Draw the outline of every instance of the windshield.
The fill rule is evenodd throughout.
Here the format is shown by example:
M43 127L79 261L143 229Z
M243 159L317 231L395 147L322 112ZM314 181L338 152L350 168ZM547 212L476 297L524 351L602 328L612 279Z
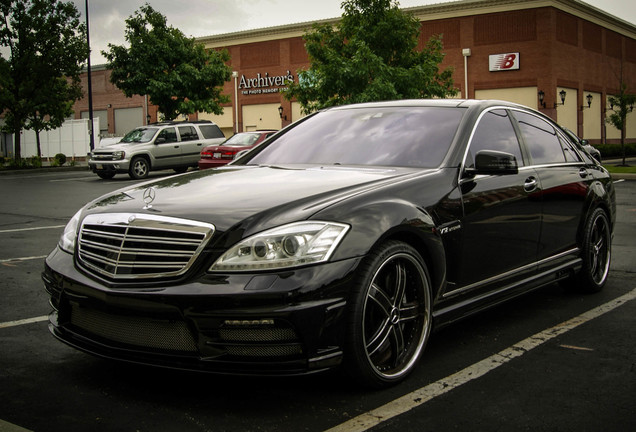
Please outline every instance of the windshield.
M430 168L439 166L448 151L465 109L445 107L374 107L327 111L318 113L289 130L249 160L247 164L305 164L397 166Z
M154 136L158 130L158 128L152 127L146 128L138 128L133 130L124 136L121 142L128 143L137 142L142 143L151 141Z
M239 133L234 135L225 141L222 145L227 146L250 146L256 142L260 135L259 133Z

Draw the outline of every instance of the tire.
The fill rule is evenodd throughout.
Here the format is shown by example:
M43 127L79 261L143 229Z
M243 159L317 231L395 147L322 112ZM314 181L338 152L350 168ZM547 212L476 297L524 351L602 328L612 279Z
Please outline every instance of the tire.
M102 179L111 179L115 176L115 172L109 171L102 171L95 173Z
M432 322L431 305L431 287L427 267L417 251L405 243L390 240L374 250L360 265L352 294L352 302L349 311L347 334L347 344L345 350L345 366L349 375L366 387L375 388L383 388L400 382L413 370L420 358L429 336Z
M586 223L582 239L581 249L582 267L578 273L570 277L566 282L566 287L580 292L591 293L601 291L606 282L609 272L611 260L611 231L608 217L603 209L596 209L591 215Z
M148 162L144 157L139 156L132 158L129 170L129 176L133 179L142 179L147 178L150 170L150 167Z

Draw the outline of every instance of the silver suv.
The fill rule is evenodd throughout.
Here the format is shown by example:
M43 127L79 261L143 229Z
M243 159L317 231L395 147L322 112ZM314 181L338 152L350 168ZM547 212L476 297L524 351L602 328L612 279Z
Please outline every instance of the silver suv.
M91 153L89 161L89 169L103 179L113 178L117 173L128 173L132 179L141 179L147 177L151 170L173 169L178 173L185 172L190 167L197 167L202 148L208 145L216 145L221 143L225 140L225 136L218 126L210 121L189 121L187 122L167 122L155 123L134 129L125 136L116 144L97 148Z

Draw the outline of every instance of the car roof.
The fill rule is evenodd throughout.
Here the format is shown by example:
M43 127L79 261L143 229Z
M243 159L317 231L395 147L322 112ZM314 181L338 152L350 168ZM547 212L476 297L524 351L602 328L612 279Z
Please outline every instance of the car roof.
M339 106L326 109L329 110L337 110L357 108L388 107L462 107L467 108L478 107L483 109L492 106L501 106L513 108L522 108L527 109L528 107L511 102L499 100L454 99L408 99L406 100L400 100L380 102L373 102Z

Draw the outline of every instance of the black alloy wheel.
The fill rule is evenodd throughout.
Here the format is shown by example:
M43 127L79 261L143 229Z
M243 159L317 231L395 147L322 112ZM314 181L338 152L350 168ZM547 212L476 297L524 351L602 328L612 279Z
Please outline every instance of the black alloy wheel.
M597 292L602 289L607 279L609 272L611 260L611 230L609 220L605 212L599 208L593 212L586 225L583 238L582 250L583 266L578 276L578 285L579 289L585 292Z
M414 368L422 353L429 336L431 327L431 291L430 280L425 263L417 251L405 243L394 241L388 241L372 252L361 265L359 276L353 292L353 302L349 316L348 343L345 361L352 376L367 387L380 388L397 383L406 377Z

